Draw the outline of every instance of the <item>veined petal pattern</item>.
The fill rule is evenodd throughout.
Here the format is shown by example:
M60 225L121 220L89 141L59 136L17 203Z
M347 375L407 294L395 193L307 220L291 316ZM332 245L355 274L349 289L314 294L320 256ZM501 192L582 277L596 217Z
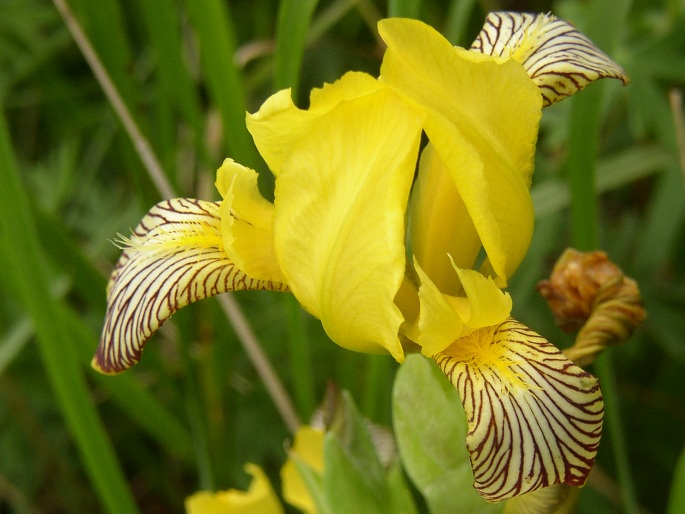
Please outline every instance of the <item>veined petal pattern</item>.
M604 78L619 78L624 84L629 82L625 72L585 36L568 23L548 14L534 14L514 12L493 12L488 14L484 27L472 45L471 49L488 55L503 57L510 57L522 64L535 84L539 87L543 98L543 105L548 106L576 93L592 82Z
M597 379L569 361L559 350L543 338L515 320L510 318L499 326L483 329L457 341L434 359L459 392L467 415L468 426L467 445L474 473L475 487L486 500L495 501L506 499L557 483L578 486L583 485L595 459L601 433L603 413L603 400Z
M286 286L277 282L259 281L250 278L236 267L223 250L219 214L219 203L182 198L160 202L149 211L129 238L122 237L120 242L124 250L110 278L105 324L92 366L99 371L110 374L121 372L139 361L143 347L155 331L178 309L195 301L226 292L251 289L285 290Z

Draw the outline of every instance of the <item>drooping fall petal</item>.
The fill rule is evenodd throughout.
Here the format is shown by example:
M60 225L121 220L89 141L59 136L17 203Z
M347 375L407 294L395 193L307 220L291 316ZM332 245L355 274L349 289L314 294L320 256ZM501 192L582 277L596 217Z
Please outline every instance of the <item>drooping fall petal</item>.
M295 147L276 180L274 229L276 252L289 287L303 306L321 320L324 328L333 341L346 348L366 352L387 351L400 361L403 356L397 333L403 317L393 301L403 279L405 270L405 212L420 140L422 117L414 110L409 108L388 88L382 88L374 93L342 102L312 124L310 134Z
M530 241L533 225L533 209L528 190L533 168L533 159L542 104L539 92L520 64L512 60L499 59L454 47L431 27L415 20L389 19L379 22L379 32L388 46L381 69L380 80L392 86L401 95L427 112L424 129L436 152L445 165L466 207L501 285L505 284L524 256Z
M490 12L487 17L484 27L472 45L471 49L488 55L503 57L510 57L521 63L541 92L545 107L576 93L592 82L604 78L616 78L627 84L628 79L623 70L599 49L585 36L568 23L549 14L535 14L515 12Z
M278 283L251 279L236 267L223 250L218 203L183 198L160 202L149 211L129 238L122 237L120 243L124 250L112 274L108 285L106 318L98 348L92 362L93 367L99 371L110 374L121 372L139 361L142 349L154 332L178 309L195 301L225 292L252 289L286 290L285 285Z
M283 514L284 511L265 473L260 467L253 464L245 464L245 471L252 475L253 479L247 491L242 491L234 489L213 493L205 491L198 492L187 498L185 504L187 514Z
M559 350L539 335L511 318L498 326L484 328L457 341L434 359L459 392L467 415L468 426L467 445L474 473L475 487L484 498L491 501L506 499L557 483L578 486L583 485L595 459L601 432L603 413L603 400L597 379L569 361Z

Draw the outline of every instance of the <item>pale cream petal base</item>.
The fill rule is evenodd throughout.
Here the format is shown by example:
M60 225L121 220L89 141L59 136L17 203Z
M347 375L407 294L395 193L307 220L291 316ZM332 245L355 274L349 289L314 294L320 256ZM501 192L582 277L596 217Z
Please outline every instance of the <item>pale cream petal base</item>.
M559 350L543 338L515 320L510 318L499 326L485 328L459 340L433 358L460 394L467 416L468 425L467 444L474 474L475 488L486 500L495 501L506 499L557 483L579 486L584 484L594 462L600 438L603 418L603 403L598 381L566 358Z
M109 374L121 372L139 361L143 346L156 330L178 309L195 301L226 292L251 289L286 290L286 286L277 282L260 281L249 278L229 260L223 249L218 203L183 198L160 202L150 210L129 238L124 237L118 242L124 250L111 276L108 286L107 312L103 331L92 365L98 371Z

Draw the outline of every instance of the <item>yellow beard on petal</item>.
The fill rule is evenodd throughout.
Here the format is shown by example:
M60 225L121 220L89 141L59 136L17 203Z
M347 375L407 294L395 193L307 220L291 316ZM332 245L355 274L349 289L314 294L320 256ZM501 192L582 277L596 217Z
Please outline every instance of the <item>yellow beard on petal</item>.
M530 390L529 384L525 383L513 367L520 363L510 357L510 351L504 343L506 335L502 331L495 333L500 325L493 325L475 330L458 339L442 353L469 367L478 369L482 372L487 370L501 378L498 384L501 388L499 394L508 394L513 390Z

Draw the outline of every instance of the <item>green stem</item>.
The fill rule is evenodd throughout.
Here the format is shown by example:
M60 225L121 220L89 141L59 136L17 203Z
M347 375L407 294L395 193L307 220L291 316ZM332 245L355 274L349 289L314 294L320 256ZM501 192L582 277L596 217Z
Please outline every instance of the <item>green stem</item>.
M314 373L313 362L311 352L311 342L307 333L304 315L298 302L293 295L284 295L285 308L287 319L288 341L288 347L293 378L294 392L300 416L304 419L308 419L314 411L316 403L314 392L314 383L313 379Z
M597 229L598 219L595 190L595 176L600 128L603 87L601 83L592 86L573 99L570 121L570 150L568 167L571 195L571 212L573 243L579 250L595 250L598 245ZM614 452L625 513L637 514L638 508L620 412L619 400L615 385L614 371L609 356L597 360L595 371L602 387L605 405L605 422ZM609 53L617 39L620 28L625 21L630 4L629 0L609 3L596 0L590 4L588 25L584 30L594 42Z

